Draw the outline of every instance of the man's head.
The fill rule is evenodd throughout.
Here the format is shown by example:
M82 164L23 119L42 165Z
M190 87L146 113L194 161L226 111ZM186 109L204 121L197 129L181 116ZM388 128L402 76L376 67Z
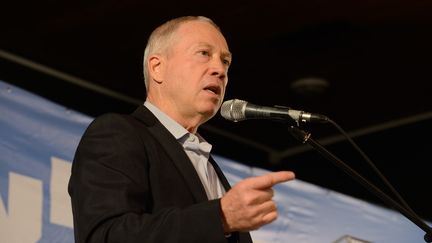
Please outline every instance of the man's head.
M203 17L184 17L172 20L157 28L151 35L145 52L144 63L144 72L146 80L147 99L156 105L179 123L192 130L212 117L217 111L222 103L228 78L227 73L231 60L231 56L225 39L218 28L210 19Z
M150 78L148 72L148 65L146 61L150 55L155 54L163 54L168 52L172 44L174 34L180 25L186 22L193 21L199 21L206 22L212 25L220 31L219 27L210 19L206 17L202 16L185 16L170 20L161 25L154 30L151 34L149 38L145 49L144 56L143 70L146 90L148 90L148 83Z

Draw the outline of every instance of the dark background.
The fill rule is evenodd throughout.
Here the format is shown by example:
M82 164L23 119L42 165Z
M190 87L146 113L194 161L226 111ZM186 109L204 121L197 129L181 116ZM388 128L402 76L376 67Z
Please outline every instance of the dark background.
M222 29L230 45L230 49L234 56L226 99L243 99L255 104L271 106L280 105L327 115L347 131L413 208L425 219L432 220L430 167L432 142L429 138L432 133L431 71L432 57L432 1L411 0L357 1L318 0L308 1L157 1L149 2L136 0L120 1L41 1L4 1L0 5L0 79L38 94L67 107L94 117L106 112L129 113L144 100L145 92L142 75L142 57L147 38L154 28L170 18L186 15L204 15L213 19ZM218 115L199 130L213 145L214 153L238 160L242 163L272 170L294 170L299 179L382 205L380 200L319 154L291 137L285 123L261 120L252 120L236 123L226 121ZM328 124L300 125L347 163L380 187L385 188L360 156L343 138L335 128Z

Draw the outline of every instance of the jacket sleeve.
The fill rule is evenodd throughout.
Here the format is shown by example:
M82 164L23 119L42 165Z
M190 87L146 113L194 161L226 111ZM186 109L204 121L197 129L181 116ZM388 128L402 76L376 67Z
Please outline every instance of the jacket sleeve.
M93 242L117 242L126 243L130 242L163 243L191 243L195 242L224 243L228 241L224 237L221 217L220 200L215 200L192 204L184 207L170 206L154 212L152 208L153 202L152 190L148 173L151 165L148 154L148 149L143 146L142 140L137 134L136 129L127 122L125 118L119 115L110 114L99 117L89 126L82 138L75 154L69 186L69 191L72 201L75 237L76 243Z

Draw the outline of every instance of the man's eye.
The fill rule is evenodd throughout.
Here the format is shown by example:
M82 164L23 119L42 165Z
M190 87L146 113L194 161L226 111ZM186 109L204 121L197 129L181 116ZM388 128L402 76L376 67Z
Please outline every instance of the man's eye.
M229 61L231 60L226 60L228 59L224 60L223 59L223 63L228 66L229 66L231 62Z
M199 51L200 54L205 56L209 56L210 55L209 51L203 50Z

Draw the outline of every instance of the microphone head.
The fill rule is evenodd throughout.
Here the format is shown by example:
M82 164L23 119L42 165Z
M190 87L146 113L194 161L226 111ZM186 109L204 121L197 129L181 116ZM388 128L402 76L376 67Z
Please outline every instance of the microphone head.
M237 99L233 99L224 102L221 107L220 113L225 119L236 122L241 121L246 119L245 113L245 109L248 102L241 100Z

